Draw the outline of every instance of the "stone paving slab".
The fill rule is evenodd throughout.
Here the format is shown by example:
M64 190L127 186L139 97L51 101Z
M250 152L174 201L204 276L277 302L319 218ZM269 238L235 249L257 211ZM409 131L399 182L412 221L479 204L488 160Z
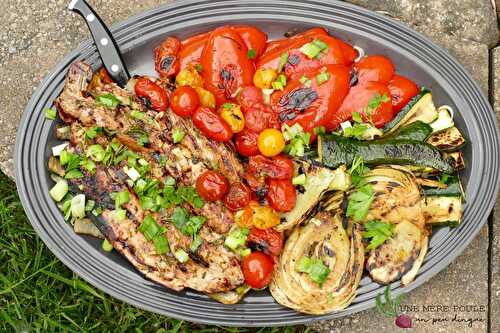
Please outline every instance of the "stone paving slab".
M16 128L21 114L32 92L47 72L71 50L89 36L84 22L65 10L68 0L3 0L0 15L0 64L0 127L3 132L0 138L0 169L12 175L12 151ZM490 0L441 0L433 1L401 0L350 0L368 8L384 12L402 20L445 48L458 59L479 83L484 91L488 91L488 47L496 44L498 38L497 21ZM404 303L413 319L446 318L450 320L454 315L481 320L474 323L472 328L468 328L466 323L436 323L419 321L411 332L486 332L486 312L455 311L451 312L424 312L424 305L464 305L487 306L488 246L488 230L486 226L467 249L454 263L423 286L410 293L409 297ZM338 321L322 322L313 326L323 331L356 332L390 332L397 331L392 319L382 317L372 309ZM120 0L89 0L108 24L122 20L129 16L169 1L153 0L124 1ZM492 310L500 318L498 266L500 247L500 234L496 237L494 250L498 285L491 285L497 296L497 303L492 302ZM499 83L496 87L496 100L500 102ZM495 218L497 225L500 218L498 213Z
M491 259L490 263L491 271L491 291L490 306L491 332L500 332L500 198L497 198L493 219L492 228L491 251ZM500 46L492 50L492 67L493 71L492 75L493 81L492 80L493 95L492 93L494 107L497 117L497 122L500 126Z

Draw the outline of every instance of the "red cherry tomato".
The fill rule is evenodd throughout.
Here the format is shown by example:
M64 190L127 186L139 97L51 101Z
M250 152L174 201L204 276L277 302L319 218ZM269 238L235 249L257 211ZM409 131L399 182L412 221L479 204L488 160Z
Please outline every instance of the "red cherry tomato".
M215 95L218 106L227 100L235 97L239 89L245 86L251 85L253 81L254 67L253 61L247 57L248 49L244 41L238 33L232 27L221 27L212 31L202 52L200 63L202 66L202 74L205 84L205 88L210 91Z
M252 193L252 200L254 200L258 201L262 199L264 199L265 194L267 191L265 181L265 177L263 176L247 172L243 176L249 188L251 189ZM258 192L260 195L259 197L257 194Z
M399 112L418 92L418 86L414 82L403 76L395 75L389 83L388 87L390 91L392 100L393 109L395 113Z
M170 106L173 112L182 117L189 117L195 112L199 105L199 99L198 95L195 90L191 87L187 86L183 86L176 88L171 98Z
M296 123L300 124L303 129L312 135L311 142L315 136L314 132L314 128L320 126L325 126L328 131L332 119L337 112L349 90L350 71L347 66L339 65L327 65L321 68L302 74L311 81L311 87L306 87L300 79L294 80L287 84L283 92L275 93L271 96L271 103L290 127ZM327 80L318 85L316 78L320 75L327 75Z
M394 75L395 71L394 66L390 60L390 59L380 55L370 55L363 58L359 61L354 66L358 73L358 83L361 83L371 81L375 81L384 83L388 84Z
M245 43L249 51L251 49L255 51L256 55L254 59L258 58L263 52L266 46L267 38L266 34L260 30L252 26L237 26L233 28L239 34Z
M252 109L255 104L263 104L262 90L254 86L246 86L241 91L238 96L238 103L239 103L243 113L245 114L248 110Z
M264 104L260 103L255 103L252 107L245 112L245 127L250 130L256 133L259 133L268 128L272 128L279 129L280 127L279 117L278 113L274 112L269 105Z
M208 201L215 201L221 199L227 192L229 187L229 183L227 179L222 175L217 172L211 170L203 172L197 179L196 184L196 189L199 195L204 199Z
M371 111L371 119L376 127L381 127L393 118L393 111L390 96L390 92L386 85L375 81L371 81L363 84L359 84L351 88L347 96L333 119L330 127L333 129L337 128L341 123L351 119L353 112L357 112L361 114L365 120L369 119L365 113L370 102L377 98L382 98L386 100L386 102L380 101L380 103L376 109Z
M266 198L271 207L277 211L286 212L291 211L295 207L296 201L296 191L295 187L290 180L268 179L267 182L268 186L268 190Z
M243 258L242 266L243 274L245 279L245 283L251 287L255 289L259 289L263 288L269 284L271 280L272 276L273 268L273 262L271 258L265 254L261 252L254 252Z
M229 189L228 193L224 196L223 200L227 208L233 211L239 210L247 206L250 201L251 197L251 193L247 186L241 183L232 184Z
M167 95L165 90L155 83L147 78L141 78L138 79L135 85L135 92L138 97L144 100L147 107L160 112L165 111L167 108L169 103Z
M292 161L287 157L283 155L279 155L275 157L271 158L265 157L261 155L249 157L249 160L247 169L248 173L253 174L259 176L272 178L274 179L289 180L293 177L294 169L294 165Z
M159 73L161 77L168 77L178 73L179 69L179 62L178 53L181 47L181 43L177 38L173 37L168 37L154 50L155 66L155 70Z
M254 156L259 154L259 150L257 144L259 134L258 134L247 129L244 129L243 131L236 134L236 140L235 142L236 148L239 154L246 157Z
M259 251L264 253L270 256L275 260L279 256L282 250L284 241L283 234L271 228L265 229L252 228L249 235L247 239L247 246L254 251Z
M206 136L213 140L221 142L227 142L231 140L233 134L231 129L229 125L223 120L221 116L210 109L206 107L198 107L192 117L193 124Z

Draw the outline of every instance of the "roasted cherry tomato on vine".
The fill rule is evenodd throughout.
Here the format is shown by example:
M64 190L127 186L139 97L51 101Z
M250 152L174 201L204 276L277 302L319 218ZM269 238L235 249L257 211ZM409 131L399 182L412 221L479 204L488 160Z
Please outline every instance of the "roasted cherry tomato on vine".
M388 87L390 91L394 113L399 112L418 92L418 86L414 82L407 78L399 75L395 75L389 83Z
M254 86L247 86L242 89L238 95L238 105L239 103L244 114L245 113L252 108L256 104L263 104L263 98L262 91Z
M287 157L283 155L279 155L272 158L270 158L260 155L249 157L248 167L247 168L248 173L253 174L258 176L269 177L275 179L279 179L286 180L292 179L294 172L294 165L292 161Z
M248 236L247 241L247 246L253 251L257 251L262 252L270 256L275 259L279 256L282 250L284 241L283 234L271 228L265 229L252 228Z
M280 130L274 129L266 129L260 133L258 139L258 147L261 154L265 156L270 157L276 156L282 152L285 146L285 140Z
M255 201L254 201L249 204L252 210L252 224L255 228L262 229L267 229L271 228L280 224L280 216L278 212L268 205L262 205Z
M245 279L245 283L249 286L255 289L261 289L267 286L270 282L272 277L273 267L273 262L271 258L267 255L261 252L254 252L243 258L242 266L243 274Z
M195 112L192 117L193 124L206 136L213 140L221 142L226 142L231 140L233 133L230 126L224 121L221 116L210 109L206 107L199 107Z
M314 127L325 126L327 130L331 130L330 124L337 112L349 90L350 70L347 66L339 65L327 65L320 68L303 74L304 79L293 80L287 84L283 92L274 93L271 97L271 103L279 113L279 117L290 126L296 123L300 124L304 131L309 132L314 139Z
M238 91L244 86L251 85L254 71L254 65L252 60L247 57L248 48L243 40L237 32L230 27L222 27L216 29L211 33L203 50L200 62L202 66L202 75L204 79L206 89L210 91L215 95L218 105L223 104L227 99L235 98Z
M394 66L390 60L390 59L380 55L369 55L359 60L354 66L358 74L358 84L371 81L375 81L388 84L394 75L395 71Z
M286 212L290 211L295 207L296 201L296 191L295 187L290 180L268 179L267 182L268 186L268 190L266 198L269 203L271 207L278 211L282 212Z
M154 50L155 64L155 70L159 73L161 77L167 77L171 76L175 74L179 71L179 64L178 53L181 47L181 43L177 38L173 37L168 37Z
M390 92L386 85L375 81L371 81L363 84L359 84L351 88L341 107L334 117L331 128L334 129L339 126L342 122L352 119L353 112L357 112L362 116L365 121L371 121L377 127L381 127L393 119L393 109L391 101Z
M189 117L195 112L198 107L200 103L198 95L196 91L192 87L186 86L181 86L176 89L171 97L171 101L170 106L173 112L178 115L182 117Z
M207 201L214 201L219 200L227 193L229 186L229 182L224 176L217 172L208 170L204 172L197 178L196 185L196 189L198 193L201 197Z
M267 190L265 182L265 176L248 172L247 171L244 175L244 179L245 179L248 186L251 189L252 193L252 199L255 200L263 200L265 199L265 195L267 192Z
M257 141L259 136L260 135L245 128L242 132L236 134L236 138L235 142L236 148L239 154L246 157L254 156L259 154L259 150L257 145Z
M279 129L280 127L279 117L278 113L274 112L269 105L257 103L253 105L254 106L245 112L245 127L250 130L254 132L259 133L266 129L271 128Z
M169 105L168 97L165 90L155 83L149 79L143 77L138 79L137 80L135 86L135 92L138 97L143 100L146 106L150 108L159 112L165 111Z
M223 199L226 207L232 211L236 211L241 209L247 206L251 198L251 194L249 188L245 185L241 183L237 183L230 186L229 190Z

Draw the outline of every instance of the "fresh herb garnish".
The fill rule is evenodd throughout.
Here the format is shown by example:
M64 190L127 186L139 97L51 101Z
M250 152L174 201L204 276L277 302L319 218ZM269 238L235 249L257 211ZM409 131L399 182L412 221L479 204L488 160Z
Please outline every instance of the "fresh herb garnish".
M324 134L326 133L326 128L323 126L320 126L313 128L313 133L317 135Z
M55 120L56 118L57 113L55 109L49 108L48 108L45 113L45 117L50 120Z
M181 142L184 138L185 136L185 132L180 128L176 127L173 131L172 135L172 139L174 144Z
M372 119L371 121L372 114L382 103L389 102L390 98L385 94L381 96L380 94L376 93L375 92L373 96L370 100L367 105L364 109L363 112L368 119L370 123L373 123Z
M362 124L356 123L353 125L344 127L342 131L342 135L345 137L352 137L357 139L360 140L362 139L365 133L369 128L369 126L365 124Z
M100 162L103 161L106 152L103 147L99 144L95 144L88 147L86 151L86 156L91 158L92 160L96 162Z
M316 77L316 82L319 86L320 85L326 82L330 79L331 75L330 72L326 71L322 71L324 72L320 72Z
M203 68L201 64L197 63L194 67L197 72L200 73L203 71Z
M322 260L318 259L314 259L303 256L300 260L296 269L300 272L307 273L312 280L317 283L321 287L327 278L330 272L330 268L325 265Z
M321 54L319 53L324 52L328 49L328 45L325 42L320 39L316 39L311 42L303 45L299 50L310 59L316 58Z
M253 49L249 49L247 53L247 58L250 59L254 59L256 56L256 51Z
M144 219L142 223L139 227L138 230L144 235L146 239L151 241L161 230L161 228L153 217L149 214Z
M385 302L382 302L382 295L380 294L376 296L376 308L378 312L388 317L395 317L398 315L398 311L399 305L406 295L404 293L399 295L393 301L390 291L390 287L389 285L384 289L384 294Z
M288 52L285 52L280 55L280 59L277 70L278 73L282 72L282 71L284 67L288 61Z
M237 227L228 234L225 240L224 245L230 249L234 251L235 251L239 248L244 247L247 238L249 234L249 229L245 228L239 228Z
M94 139L98 134L103 132L103 128L101 127L94 127L90 128L85 131L85 135L87 139Z
M297 123L290 127L285 124L282 126L282 130L285 140L289 142L285 147L284 152L292 156L296 156L300 157L305 155L305 150L309 148L310 138L311 140L311 134L308 132L304 132L303 128Z
M100 95L95 98L95 99L98 104L110 109L114 109L115 108L120 104L120 100L114 95L110 93Z
M135 110L133 110L130 112L130 116L135 119L139 120L143 120L145 116L145 114L146 113Z
M66 171L70 171L71 170L76 169L79 167L81 159L79 155L70 152L66 150L63 150L60 155L60 164L65 167Z
M309 88L311 87L312 83L312 81L304 75L303 74L299 80L299 82L303 84L305 86Z
M104 239L102 243L102 249L107 252L111 252L113 249L113 245L106 239Z
M440 178L439 179L439 183L443 184L447 184L448 180L449 180L450 176L449 174L442 174Z
M276 90L283 90L287 83L287 78L284 74L280 74L274 82L272 82L272 88Z
M157 235L153 238L153 243L155 247L155 250L157 254L164 254L169 252L169 247L167 238L163 235L161 234Z
M206 220L206 218L202 216L198 216L194 215L190 216L188 212L185 208L176 207L173 212L171 218L172 222L177 229L182 233L187 236L194 237L199 231Z
M381 245L388 239L392 237L395 225L390 223L385 223L380 221L372 220L374 221L369 221L363 224L365 231L363 231L363 237L369 239L371 238L369 245L366 248L367 251L378 248Z
M80 170L75 169L67 171L64 177L66 179L75 179L83 177L83 173Z
M364 220L368 214L369 209L375 197L372 186L367 183L358 187L355 191L349 195L348 205L346 214L349 217L353 218L354 221L357 222Z
M127 189L123 190L123 191L115 193L114 199L115 201L115 208L118 209L124 204L128 203L130 200L130 194Z

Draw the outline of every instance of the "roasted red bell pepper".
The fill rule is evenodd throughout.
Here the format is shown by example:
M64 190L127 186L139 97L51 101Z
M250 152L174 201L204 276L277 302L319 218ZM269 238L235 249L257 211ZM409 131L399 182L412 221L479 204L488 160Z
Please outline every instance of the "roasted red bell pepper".
M161 77L168 77L177 74L179 70L179 56L178 54L181 47L181 42L177 38L173 37L168 37L154 50L155 64L155 69Z

